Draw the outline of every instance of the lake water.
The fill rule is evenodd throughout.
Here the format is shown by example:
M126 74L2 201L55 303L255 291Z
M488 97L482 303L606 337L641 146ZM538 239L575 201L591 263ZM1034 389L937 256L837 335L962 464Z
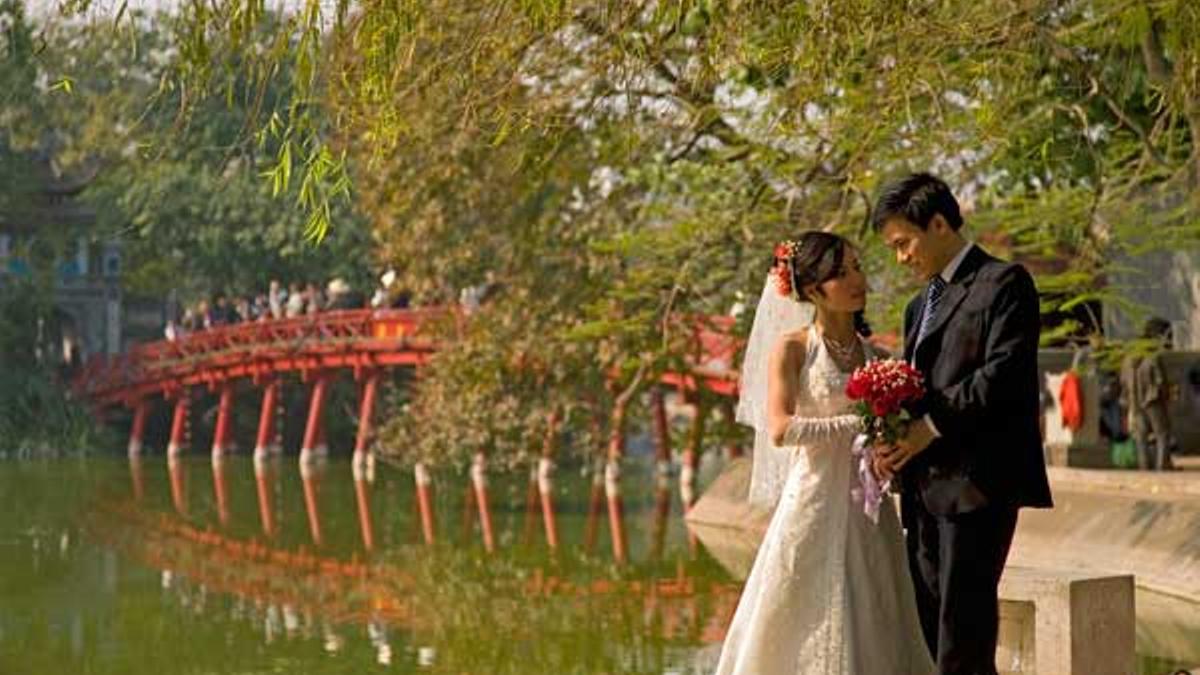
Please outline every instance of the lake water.
M216 469L207 457L188 457L173 465L155 455L133 463L121 456L97 455L76 459L0 463L0 674L217 673L223 674L409 672L484 673L693 673L710 668L741 589L685 530L676 491L656 492L649 466L632 463L626 473L623 525L629 549L626 562L615 561L606 509L589 519L589 479L576 470L560 470L555 491L558 550L548 548L540 507L529 499L527 476L492 476L489 491L495 550L486 551L475 504L469 500L466 476L438 475L433 500L434 543L426 543L411 473L379 463L356 482L349 459L336 457L303 473L294 457L275 458L259 471L248 457L232 456ZM1167 673L1169 664L1142 660L1142 673Z
M435 544L425 543L411 473L378 463L370 477L356 485L349 460L334 458L303 479L294 456L269 463L260 480L250 459L231 456L217 472L208 458L189 457L172 467L161 457L147 457L133 465L122 457L95 456L84 459L0 463L0 673L357 673L371 670L470 673L682 673L701 668L730 618L740 588L686 535L674 492L665 519L656 506L647 470L628 479L625 515L628 561L614 562L606 510L592 525L592 546L588 546L588 481L577 472L561 471L556 488L558 551L548 549L540 510L527 510L527 480L493 476L490 485L495 551L484 550L476 509L466 500L466 477L438 476L434 498Z

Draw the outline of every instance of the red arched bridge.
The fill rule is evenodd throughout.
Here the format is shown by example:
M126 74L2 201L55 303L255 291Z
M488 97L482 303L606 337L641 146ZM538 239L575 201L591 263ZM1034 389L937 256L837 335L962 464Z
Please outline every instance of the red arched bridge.
M76 393L99 408L124 406L134 410L129 446L132 455L141 450L149 405L160 396L174 405L168 454L179 454L184 442L191 388L203 386L219 395L212 454L219 457L231 444L234 382L247 379L263 391L255 451L257 456L277 448L274 442L280 377L293 372L312 385L301 456L323 445L323 412L329 379L337 371L350 371L361 386L355 453L366 452L381 370L397 367L419 367L428 361L438 345L422 327L434 321L460 321L464 318L441 309L413 310L360 310L330 311L294 318L227 325L188 334L179 338L138 345L116 358L97 358L89 362L74 384ZM691 371L665 375L663 381L683 389L705 388L724 395L734 394L736 385L730 366L737 343L727 333L733 319L718 317L695 322Z

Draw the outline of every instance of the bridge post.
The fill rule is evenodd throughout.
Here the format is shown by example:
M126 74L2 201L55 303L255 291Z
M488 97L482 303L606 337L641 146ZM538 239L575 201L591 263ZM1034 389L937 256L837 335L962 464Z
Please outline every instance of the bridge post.
M538 462L537 473L537 485L540 498L545 534L548 547L555 551L558 547L558 535L553 500L553 482L554 458L556 451L558 424L558 412L554 411L549 415L546 434L543 443L542 455Z
M273 512L271 503L270 486L270 479L273 474L272 469L267 462L267 457L256 452L253 459L257 493L261 524L265 537L273 538L275 532Z
M482 451L475 453L470 473L480 520L481 531L485 549L489 553L493 552L495 547L493 530L487 491L487 480L486 476L487 466L486 455Z
M315 546L323 546L323 540L318 501L319 493L319 483L321 468L312 463L302 461L300 465L300 472L302 481L304 498L311 536Z
M323 410L326 396L327 376L322 373L317 376L313 384L307 421L300 457L302 463L309 461L318 450L321 441Z
M233 383L227 381L220 385L219 401L212 450L212 457L214 461L220 461L221 457L230 449L232 436L231 429L231 420L233 412L233 400L234 388Z
M212 464L214 490L218 512L218 517L219 521L222 526L227 526L229 522L230 516L228 500L228 493L226 477L226 466L221 455L214 453Z
M173 505L178 513L184 517L188 515L185 471L183 462L177 453L168 453L167 461Z
M190 405L190 393L186 387L177 394L174 406L171 434L168 449L168 457L176 457L181 453L186 440L188 416Z
M274 440L276 421L275 419L279 386L278 380L271 380L266 383L264 387L254 454L254 458L263 458L271 451Z
M148 399L144 397L137 400L134 409L134 413L128 446L128 453L131 458L140 455L143 447L143 442L146 420L150 403Z
M360 528L364 549L368 552L372 552L374 542L372 516L371 518L368 478L369 467L356 461L352 463L352 470Z
M621 462L626 449L625 427L626 400L618 400L612 413L609 444L604 476L604 486L607 499L611 538L614 557L618 563L624 563L627 559L627 550L623 519L623 503L620 490Z
M379 371L371 371L367 375L364 383L360 405L359 418L355 449L355 460L361 460L368 451L372 428L373 413L376 401L379 378Z
M140 502L144 496L144 479L141 456L137 454L132 454L129 458L132 487L135 501Z
M324 417L322 413L317 425L317 434L315 446L312 447L317 456L324 457L328 456L329 448L326 433L326 428L324 422Z
M418 507L425 544L432 545L435 541L435 536L431 490L431 478L427 469L422 462L417 462L414 467L414 478L416 487Z

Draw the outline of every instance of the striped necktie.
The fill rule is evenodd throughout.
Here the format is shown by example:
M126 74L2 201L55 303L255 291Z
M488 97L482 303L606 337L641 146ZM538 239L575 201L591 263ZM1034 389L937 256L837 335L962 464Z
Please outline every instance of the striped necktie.
M928 286L916 344L920 345L927 335L935 320L941 299L947 286L941 275L935 275L931 280Z

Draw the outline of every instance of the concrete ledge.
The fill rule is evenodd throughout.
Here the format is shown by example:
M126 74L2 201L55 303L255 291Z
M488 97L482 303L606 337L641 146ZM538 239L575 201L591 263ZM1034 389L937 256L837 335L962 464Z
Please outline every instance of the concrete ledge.
M1200 478L1188 474L1051 468L1050 473L1056 508L1048 510L1023 509L1008 565L1043 570L1070 570L1081 578L1133 577L1136 584L1137 653L1184 662L1200 662ZM688 522L715 558L739 578L747 574L770 515L744 505L750 466L748 459L732 462L707 490L688 516ZM1004 611L1010 618L1020 613L1020 606L1011 605Z
M1132 576L1095 576L1073 571L1016 567L1011 565L1006 568L999 590L1002 601L1001 649L997 653L997 668L1005 672L1073 675L1127 675L1136 671L1134 585Z

